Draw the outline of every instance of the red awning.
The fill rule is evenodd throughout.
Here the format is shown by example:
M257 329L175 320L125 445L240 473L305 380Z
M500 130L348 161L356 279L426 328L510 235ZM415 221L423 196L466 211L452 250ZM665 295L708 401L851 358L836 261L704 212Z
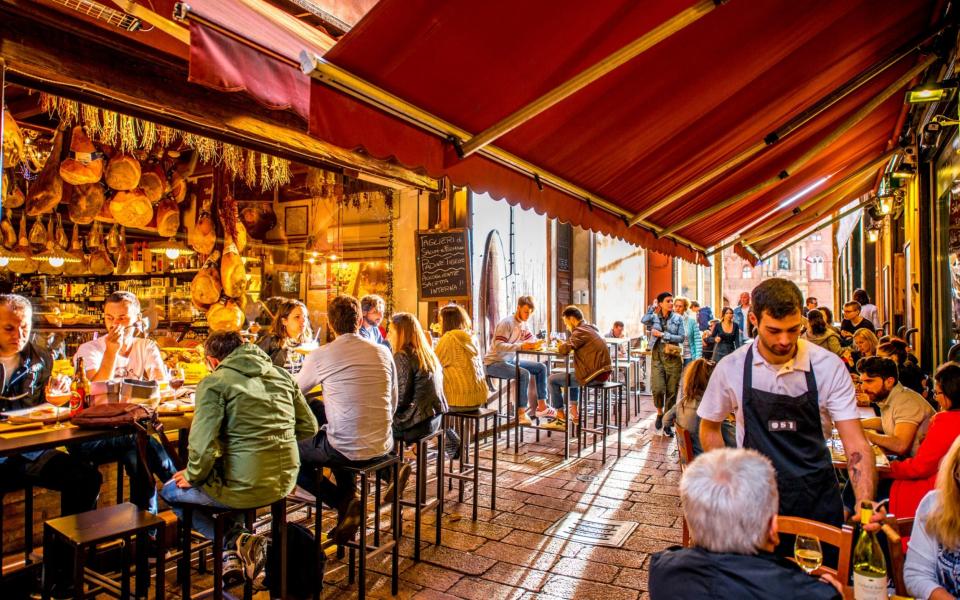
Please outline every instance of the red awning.
M291 111L307 120L309 108L309 78L299 69L299 53L305 50L322 55L336 43L331 37L266 2L259 0L189 0L188 7L191 34L189 80L217 90L232 92L244 91L268 108Z
M632 213L639 212L762 138L907 42L930 30L935 1L862 0L759 0L723 5L596 82L498 139L495 145ZM559 8L550 0L467 2L444 2L383 0L324 57L329 62L462 129L478 134L689 6L693 0L599 0L584 8ZM542 192L531 178L476 154L460 161L450 143L316 81L311 88L311 132L327 141L416 168L551 216L690 260L702 259L699 253L637 227L628 228L620 218L546 185ZM902 93L896 94L784 181L676 232L702 248L715 245L763 215L792 208L780 203L824 177L836 178L886 150L902 107ZM781 142L768 148L746 164L692 192L648 217L655 227L666 228L777 175L918 62L913 53Z

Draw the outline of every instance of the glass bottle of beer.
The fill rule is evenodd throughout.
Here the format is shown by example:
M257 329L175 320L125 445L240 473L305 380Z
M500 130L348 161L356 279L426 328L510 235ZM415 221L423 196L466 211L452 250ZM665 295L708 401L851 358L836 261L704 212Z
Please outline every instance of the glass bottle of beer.
M83 357L78 357L77 359L74 377L71 387L72 392L71 403L71 416L77 414L89 405L89 397L90 387L89 380L86 374Z

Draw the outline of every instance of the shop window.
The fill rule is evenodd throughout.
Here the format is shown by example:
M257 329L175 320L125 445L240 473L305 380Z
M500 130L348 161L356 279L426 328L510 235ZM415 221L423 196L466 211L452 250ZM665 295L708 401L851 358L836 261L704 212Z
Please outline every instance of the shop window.
M786 250L779 253L777 257L777 264L779 270L790 270L791 266L790 255L789 251Z
M745 265L742 270L742 278L745 279L750 279L752 276L752 270L750 266L749 265Z

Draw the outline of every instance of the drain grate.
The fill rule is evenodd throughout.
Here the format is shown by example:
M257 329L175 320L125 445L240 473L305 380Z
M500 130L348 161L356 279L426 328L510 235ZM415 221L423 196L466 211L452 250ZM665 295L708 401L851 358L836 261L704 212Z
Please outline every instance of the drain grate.
M576 479L581 482L590 483L597 479L597 475L584 474L576 475Z
M608 520L588 517L582 514L570 514L547 530L544 534L585 544L618 548L622 546L630 534L638 527L638 522Z

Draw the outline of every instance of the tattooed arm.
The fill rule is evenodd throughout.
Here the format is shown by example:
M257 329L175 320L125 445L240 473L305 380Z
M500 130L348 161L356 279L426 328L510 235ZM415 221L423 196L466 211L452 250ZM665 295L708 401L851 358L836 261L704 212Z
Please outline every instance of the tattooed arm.
M857 501L866 500L873 501L875 498L877 478L875 457L871 446L865 436L859 419L851 420L837 421L835 425L840 435L847 461L848 474L854 490Z

